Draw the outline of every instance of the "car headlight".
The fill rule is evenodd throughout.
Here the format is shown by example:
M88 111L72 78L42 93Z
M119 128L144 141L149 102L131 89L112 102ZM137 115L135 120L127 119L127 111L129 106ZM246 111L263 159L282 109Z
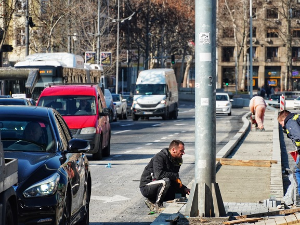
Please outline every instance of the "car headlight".
M230 103L226 103L226 106L230 106Z
M133 101L133 104L137 104L137 101Z
M60 177L60 175L56 173L47 178L33 185L28 188L23 192L23 196L26 198L35 197L40 197L45 196L52 195L56 192L58 185Z
M96 128L94 127L85 127L87 128L82 128L80 134L92 134L96 133Z
M164 104L166 103L166 100L160 100L162 101L159 103Z

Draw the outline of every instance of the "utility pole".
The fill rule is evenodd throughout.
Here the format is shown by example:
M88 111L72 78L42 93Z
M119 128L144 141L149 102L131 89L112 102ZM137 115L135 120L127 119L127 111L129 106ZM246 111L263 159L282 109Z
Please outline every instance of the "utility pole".
M215 169L216 156L216 70L216 0L197 0L195 3L195 69L195 118L195 181L192 188L186 208L186 214L191 217L215 217L226 216L225 210L218 184L216 182L216 167Z
M117 14L118 12L117 21L117 45L116 60L116 94L118 94L118 87L119 71L119 24L120 20L119 22L120 18L119 5L119 0L118 1L118 10Z
M101 60L100 59L100 21L101 5L100 0L98 0L98 13L97 28L97 57L96 55L97 60L96 61L97 65L100 65Z
M26 16L25 21L25 56L28 56L29 54L29 5L28 5L29 3L28 2L30 1L26 0L26 13L25 18Z

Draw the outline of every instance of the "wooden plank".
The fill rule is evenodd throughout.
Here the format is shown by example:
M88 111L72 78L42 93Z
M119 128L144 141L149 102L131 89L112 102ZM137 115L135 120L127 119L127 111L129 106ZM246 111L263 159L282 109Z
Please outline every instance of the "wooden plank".
M223 224L229 225L234 224L236 224L248 222L256 222L263 219L264 218L246 218L244 219L236 220L223 222Z
M271 167L272 164L277 164L277 160L239 160L228 158L217 158L215 159L221 163L221 165L242 166L246 166L263 167Z

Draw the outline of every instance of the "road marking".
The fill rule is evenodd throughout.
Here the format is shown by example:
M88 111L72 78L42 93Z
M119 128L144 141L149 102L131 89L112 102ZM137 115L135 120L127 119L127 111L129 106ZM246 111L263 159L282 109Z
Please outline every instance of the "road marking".
M125 124L120 126L124 127L127 126L132 126L134 124Z
M92 194L91 199L93 200L104 201L104 203L116 202L121 201L125 201L130 199L128 198L123 196L117 195L111 197L107 196L93 196Z
M187 131L182 131L180 132L185 133Z
M156 140L153 142L160 142L160 140Z
M180 133L175 133L173 134L178 135Z
M163 137L160 139L167 139L167 137Z
M173 134L169 135L167 136L173 136Z
M144 144L147 145L152 145L154 143L146 143L148 144Z
M143 147L136 147L138 148L134 148L137 149L141 149Z
M132 130L125 130L123 131L115 132L112 134L117 134L127 132Z
M187 124L175 124L175 126L185 126Z
M129 153L133 151L131 150L130 151L126 151L123 153Z
M156 124L152 125L153 127L160 126L162 125L160 124Z

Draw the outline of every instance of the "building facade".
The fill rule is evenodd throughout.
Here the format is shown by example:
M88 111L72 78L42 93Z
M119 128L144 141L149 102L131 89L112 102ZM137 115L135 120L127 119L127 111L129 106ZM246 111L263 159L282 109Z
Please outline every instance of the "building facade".
M252 41L250 37L249 1L219 0L217 18L218 23L217 36L217 52L218 58L217 75L217 88L232 91L236 89L236 84L238 90L247 90L249 82L249 60L247 63L247 56L248 54L251 61L250 52L250 41L252 42L253 88L254 91L263 86L265 87L269 86L279 91L291 90L300 91L300 0L253 0L252 11ZM291 63L289 64L289 57L291 57ZM292 73L287 73L289 68Z

